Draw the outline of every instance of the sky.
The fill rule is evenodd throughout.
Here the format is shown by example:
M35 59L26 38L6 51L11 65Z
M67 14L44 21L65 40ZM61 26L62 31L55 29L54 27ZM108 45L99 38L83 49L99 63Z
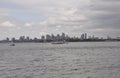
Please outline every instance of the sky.
M38 37L38 39L41 35L52 34L58 34L63 32L71 36L78 36L78 37L83 33L88 33L88 35L95 35L101 37L105 37L109 35L109 36L114 37L119 37L120 35L120 8L119 10L120 4L120 0L0 0L0 39L4 39L7 37L15 37L17 38L22 35L33 37Z

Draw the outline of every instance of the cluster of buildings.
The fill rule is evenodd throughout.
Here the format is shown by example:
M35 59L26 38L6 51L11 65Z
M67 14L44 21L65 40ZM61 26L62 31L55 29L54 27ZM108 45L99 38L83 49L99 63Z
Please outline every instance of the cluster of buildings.
M47 34L46 36L41 36L41 40L45 41L43 40L48 41L55 41L68 40L70 37L64 33L60 34L56 34L58 35L50 34L52 35Z
M60 34L56 34L58 35L50 34L52 35L48 34L44 36L43 34L40 38L34 37L35 38L31 38L28 36L20 36L17 40L15 37L11 38L11 39L7 37L6 39L1 41L2 42L12 42L10 41L15 42L46 42L57 41L61 41L66 40L67 41L71 38L69 36L64 33Z
M64 41L62 40L70 42L75 42L82 41L80 42L85 41L100 41L113 40L113 39L109 38L107 39L100 38L98 37L93 36L95 35L89 36L88 37L87 33L83 33L78 37L73 36L75 37L71 37L67 35L64 33L60 34L55 35L53 34L49 35L51 34L43 35L39 38L35 37L36 38L31 38L28 36L20 36L19 39L14 38L14 37L10 39L10 38L7 37L5 40L1 40L0 42L12 42L10 41L15 42L46 42L59 41ZM117 39L119 41L120 41L120 39ZM114 39L115 40L117 40L115 39Z

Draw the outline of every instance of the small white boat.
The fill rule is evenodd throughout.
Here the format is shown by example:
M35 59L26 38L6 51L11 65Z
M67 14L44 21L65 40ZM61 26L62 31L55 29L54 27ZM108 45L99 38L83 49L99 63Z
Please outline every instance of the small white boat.
M12 42L10 45L11 46L15 46L15 43Z
M52 44L66 44L66 42L64 41L56 41L52 42Z

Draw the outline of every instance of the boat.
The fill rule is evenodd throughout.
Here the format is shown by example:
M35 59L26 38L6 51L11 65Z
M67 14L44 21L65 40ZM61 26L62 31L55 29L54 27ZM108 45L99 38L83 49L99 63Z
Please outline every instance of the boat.
M66 42L64 41L56 41L52 42L52 44L66 44Z
M15 46L15 43L12 42L10 45L11 46Z

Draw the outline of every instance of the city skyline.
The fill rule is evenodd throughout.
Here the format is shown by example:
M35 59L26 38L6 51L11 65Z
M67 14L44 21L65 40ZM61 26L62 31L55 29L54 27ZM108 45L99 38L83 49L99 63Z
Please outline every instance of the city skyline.
M75 42L84 42L88 41L86 42L95 41L120 41L120 37L113 38L109 36L107 36L107 38L97 36L93 35L88 35L87 33L83 33L78 36L75 36L71 37L68 35L64 33L60 33L62 34L56 34L58 35L52 34L48 34L40 36L41 37L36 37L32 38L28 36L20 36L19 38L13 37L12 38L6 37L6 39L0 40L0 43L13 42L47 42L60 41Z
M84 39L88 39L92 38L90 39L95 38L100 38L102 37L98 37L93 35L89 35L86 33L82 33L78 36L70 36L67 34L63 32L59 34L50 34L42 35L38 37L33 37L33 38L29 36L24 35L22 36L17 37L19 38L14 37L10 38L11 37L7 37L4 39L2 40L6 40L11 41L12 39L19 40L27 40L34 39L37 38L35 39L48 40L55 40L53 39L58 40L63 40L67 38L78 38L82 40Z
M64 34L71 38L77 37L75 38L85 39L83 38L88 39L92 38L90 39L94 38L92 39L97 38L101 39L101 38L105 39L109 38L114 39L120 38L120 36L118 36L112 37L111 35L101 36L93 34L85 33L79 33L79 35L72 35L72 36L66 33L62 32L60 33L53 33L55 34L51 33L44 34L37 36L33 36L25 35L21 35L17 37L15 36L11 36L13 37L8 36L4 38L1 38L0 40L6 40L6 38L9 38L11 40L13 38L17 39L17 40L21 38L19 37L23 37L27 38L28 37L32 39L36 38L41 39L44 35L45 39L48 35L48 37L51 36L58 36L56 35L62 36L62 34Z
M63 32L67 33L70 36L79 36L81 33L86 32L90 35L94 34L95 35L101 37L103 37L110 36L114 38L116 37L120 37L120 25L119 19L120 21L120 11L119 9L120 5L120 1L118 0L50 0L52 1L46 0L36 0L32 1L28 0L0 0L0 39L5 39L6 37L10 37L10 38L14 37L18 38L19 36L24 35L32 37L39 37L39 36L53 33L54 34L61 34L59 33Z

